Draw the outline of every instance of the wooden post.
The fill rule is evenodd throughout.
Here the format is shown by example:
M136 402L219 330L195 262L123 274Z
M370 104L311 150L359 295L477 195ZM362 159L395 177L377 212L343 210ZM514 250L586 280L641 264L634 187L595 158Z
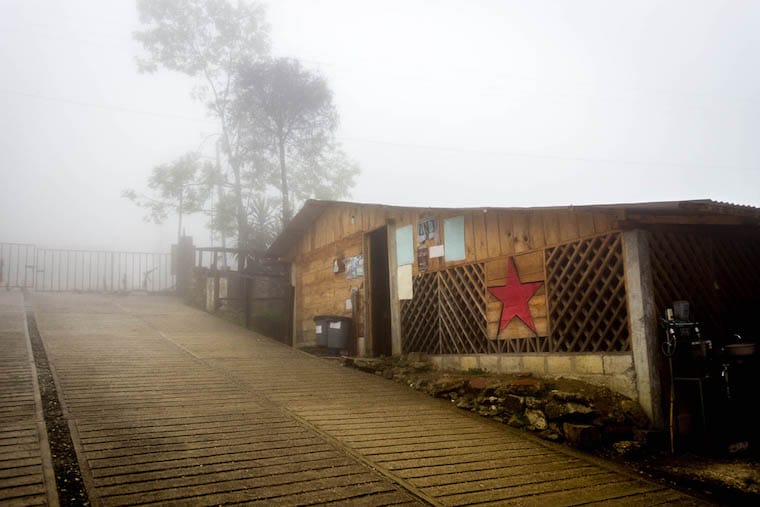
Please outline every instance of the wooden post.
M654 299L654 290L651 261L647 239L647 232L642 230L631 230L623 233L623 244L631 343L639 403L652 422L655 428L664 428L664 420L661 402L662 398L660 378L657 365L661 363Z
M195 248L192 241L192 237L184 236L180 240L177 249L176 287L177 295L184 298L189 297L193 282L192 277L195 258Z
M391 218L387 222L387 236L388 252L389 274L390 300L391 324L392 355L396 356L402 354L401 333L400 302L398 292L398 281L397 276L398 268L396 252L396 227L395 222Z
M372 297L371 270L372 261L370 243L370 233L365 232L363 236L362 245L362 250L364 266L364 302L364 325L365 347L365 351L374 351L373 334L371 330L373 330L371 306Z
M296 262L289 263L290 285L291 285L290 292L291 295L289 308L290 310L290 317L291 327L290 334L290 343L294 348L296 345L298 326L297 328L298 320L297 322L296 300L297 296L296 287Z

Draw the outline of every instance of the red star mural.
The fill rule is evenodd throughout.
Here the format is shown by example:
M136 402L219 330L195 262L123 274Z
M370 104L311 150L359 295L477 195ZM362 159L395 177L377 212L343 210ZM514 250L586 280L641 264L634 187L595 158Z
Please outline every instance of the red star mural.
M505 285L488 289L491 294L502 302L502 309L499 333L516 317L523 321L534 333L537 333L529 308L528 303L530 299L541 286L544 282L534 282L522 283L519 278L513 257L510 257L507 269L507 277Z

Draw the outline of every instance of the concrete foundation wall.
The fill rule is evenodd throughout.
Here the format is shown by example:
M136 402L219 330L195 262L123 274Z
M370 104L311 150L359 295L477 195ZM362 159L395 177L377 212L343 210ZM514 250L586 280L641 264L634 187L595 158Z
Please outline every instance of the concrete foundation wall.
M494 373L508 373L529 372L537 376L548 377L555 377L559 376L573 378L609 388L634 400L638 401L637 385L633 357L629 352L620 354L530 354L520 355L508 354L444 355L428 356L428 360L438 368L457 371L466 371L472 369L479 369Z

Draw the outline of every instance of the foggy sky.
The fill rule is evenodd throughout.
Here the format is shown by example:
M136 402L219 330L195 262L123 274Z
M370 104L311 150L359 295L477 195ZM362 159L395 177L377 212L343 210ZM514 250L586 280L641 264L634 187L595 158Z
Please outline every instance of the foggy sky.
M275 56L293 56L327 76L341 117L340 138L348 153L363 170L349 200L419 206L543 206L709 198L760 207L760 72L760 2L748 1L420 1L278 0L267 3ZM202 140L217 130L203 108L190 98L191 81L166 72L138 75L134 59L139 50L130 33L139 28L133 0L0 0L0 175L0 242L28 242L50 247L167 251L176 234L175 216L162 227L142 221L143 211L119 196L124 187L143 189L152 168L200 147L211 156L213 143ZM198 246L210 244L200 216L186 226Z

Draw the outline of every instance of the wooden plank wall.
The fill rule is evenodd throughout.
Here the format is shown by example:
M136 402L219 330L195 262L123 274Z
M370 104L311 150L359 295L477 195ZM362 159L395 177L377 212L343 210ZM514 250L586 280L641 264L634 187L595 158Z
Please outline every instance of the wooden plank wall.
M351 287L359 287L365 300L370 295L363 292L363 279L346 280L344 273L335 274L332 267L333 259L362 254L363 235L392 221L399 227L411 224L416 233L416 225L419 218L434 217L438 220L439 244L444 242L443 219L463 215L465 224L465 260L446 262L444 258L430 259L427 271L437 271L456 265L475 262L485 262L488 271L486 286L503 284L506 277L506 258L515 256L521 278L525 281L543 280L543 267L536 264L537 255L519 255L534 252L543 252L544 248L611 231L615 229L618 217L611 213L567 208L550 210L532 209L505 210L492 208L459 210L428 208L404 208L376 205L335 204L325 210L305 234L292 253L296 270L296 301L297 341L309 340L314 338L313 316L323 314L351 315L345 308L345 299L350 298ZM535 297L543 300L530 302L537 313L536 322L541 332L546 330L545 291L542 287ZM498 323L498 302L490 301L489 306L489 332ZM420 274L416 262L412 274ZM526 328L513 334L526 334Z

